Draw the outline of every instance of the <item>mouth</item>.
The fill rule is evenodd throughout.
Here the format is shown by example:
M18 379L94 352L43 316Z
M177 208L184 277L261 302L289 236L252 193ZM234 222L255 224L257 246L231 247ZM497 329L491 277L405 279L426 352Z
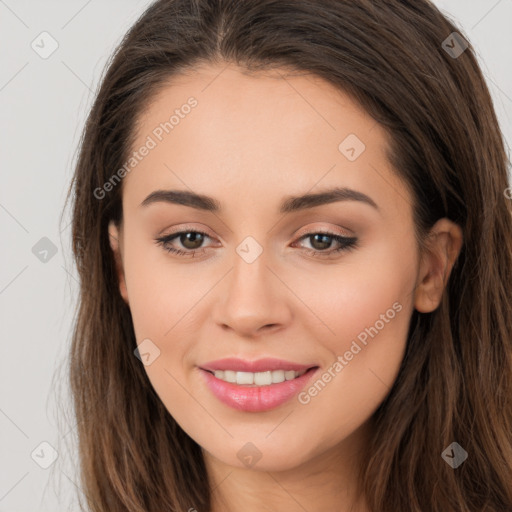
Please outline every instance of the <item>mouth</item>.
M312 366L307 369L299 370L301 371L280 369L257 372L226 370L208 370L201 368L205 371L213 375L218 379L231 384L249 387L258 387L267 386L297 379L309 372L317 370L318 366Z
M207 369L199 367L200 372L208 389L219 401L233 409L244 412L265 412L281 406L287 403L303 389L314 378L320 367L316 365L294 370L279 368L275 368L271 370L253 372L228 369ZM288 364L296 367L301 366L293 363Z

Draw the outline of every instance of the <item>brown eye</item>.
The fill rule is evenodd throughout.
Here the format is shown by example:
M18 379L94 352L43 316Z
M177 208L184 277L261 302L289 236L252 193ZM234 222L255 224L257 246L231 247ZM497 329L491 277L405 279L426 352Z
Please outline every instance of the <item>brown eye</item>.
M194 232L189 232L179 234L179 240L183 247L191 250L198 249L201 245L204 239L204 235L199 232Z
M326 234L318 233L319 234L309 235L309 238L311 242L312 247L318 250L328 249L331 245L334 237Z
M302 236L299 240L309 240L310 247L304 247L305 253L315 256L327 256L344 251L347 251L356 247L357 241L357 237L348 237L333 233L323 232L318 232L314 233L309 233ZM331 248L334 242L338 247Z
M205 247L201 247L205 238L210 238L207 234L199 231L190 230L188 231L184 231L178 232L165 236L157 238L155 242L163 247L168 252L183 256L189 256L193 257L196 253L201 253L205 251ZM178 241L178 247L182 246L182 249L172 246Z

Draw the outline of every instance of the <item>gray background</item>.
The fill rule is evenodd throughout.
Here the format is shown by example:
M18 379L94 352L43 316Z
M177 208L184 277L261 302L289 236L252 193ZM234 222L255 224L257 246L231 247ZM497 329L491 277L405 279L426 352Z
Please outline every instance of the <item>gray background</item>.
M77 484L74 422L69 412L65 362L74 312L77 282L70 251L69 215L59 222L65 196L71 176L81 130L106 60L124 33L148 4L149 0L90 0L56 1L0 0L1 65L0 69L1 145L0 221L2 249L0 253L0 301L2 344L0 395L0 512L78 510L76 495L80 494ZM506 141L510 145L512 135L512 0L436 0L436 4L464 30L475 47L492 94ZM45 60L30 45L45 30L59 43L57 50ZM51 463L52 449L42 442L49 443L58 452L58 459L47 469L40 467ZM44 49L51 48L47 38Z

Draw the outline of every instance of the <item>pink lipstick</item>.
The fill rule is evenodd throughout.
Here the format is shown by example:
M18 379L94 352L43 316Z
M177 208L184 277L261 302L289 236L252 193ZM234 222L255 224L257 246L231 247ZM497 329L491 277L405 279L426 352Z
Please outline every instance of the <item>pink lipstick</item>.
M305 387L307 383L320 367L314 364L306 365L270 358L261 359L257 361L246 361L234 358L229 358L210 362L201 365L200 370L210 391L224 404L241 411L250 412L261 412L276 408L288 401Z

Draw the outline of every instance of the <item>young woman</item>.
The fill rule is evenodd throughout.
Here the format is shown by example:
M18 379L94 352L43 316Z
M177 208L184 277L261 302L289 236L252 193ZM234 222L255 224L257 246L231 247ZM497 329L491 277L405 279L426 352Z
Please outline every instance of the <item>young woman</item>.
M512 224L505 149L492 102L472 47L462 33L427 0L241 0L160 0L151 5L124 38L111 61L86 124L73 183L73 248L81 281L81 293L70 358L85 508L96 512L175 511L500 512L512 510Z

